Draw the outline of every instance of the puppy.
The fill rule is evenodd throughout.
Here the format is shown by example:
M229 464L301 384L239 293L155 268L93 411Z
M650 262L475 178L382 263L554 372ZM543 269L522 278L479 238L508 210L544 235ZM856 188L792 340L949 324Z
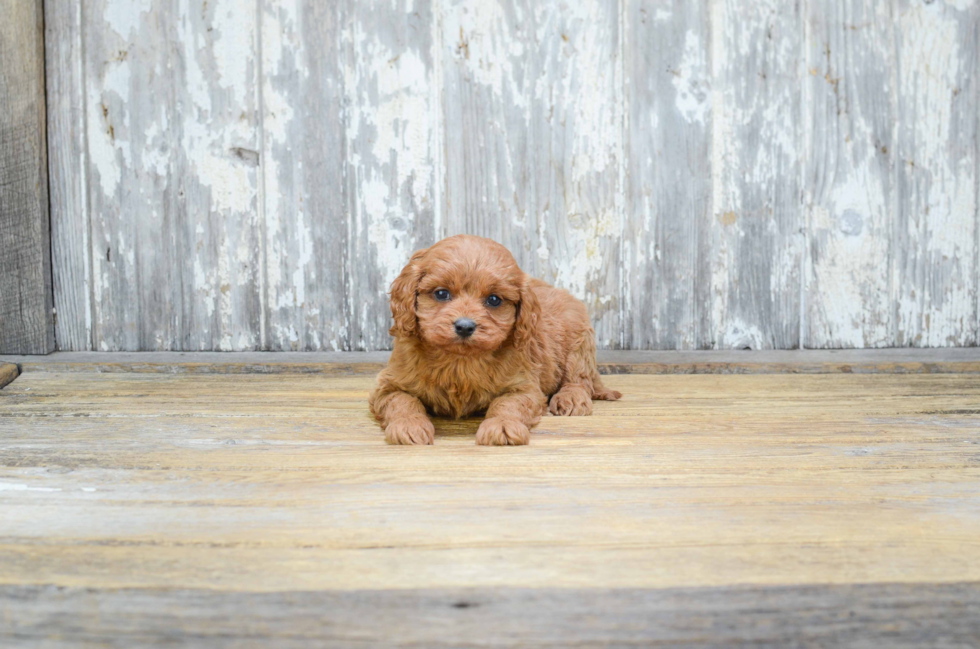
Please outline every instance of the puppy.
M389 444L433 444L435 431L428 414L457 418L479 412L487 413L476 434L477 445L521 445L529 443L529 432L548 408L553 415L591 415L593 399L617 400L622 394L604 388L597 370L594 335L585 305L566 292L524 274L507 248L486 238L460 234L443 240L429 248L415 252L391 287L394 347L388 366L380 373L369 399L371 412L380 423Z

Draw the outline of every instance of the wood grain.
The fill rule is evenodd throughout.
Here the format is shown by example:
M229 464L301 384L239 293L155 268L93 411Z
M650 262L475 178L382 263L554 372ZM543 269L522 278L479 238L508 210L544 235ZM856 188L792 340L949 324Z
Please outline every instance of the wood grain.
M745 3L739 0L713 0L712 7L712 223L707 227L710 276L711 310L710 347L744 349L799 348L802 265L804 253L800 147L802 141L801 82L804 33L800 5L778 1Z
M811 4L807 15L808 43L805 89L811 120L806 121L808 254L805 345L813 347L881 347L895 345L897 328L894 317L895 276L887 270L893 254L896 156L895 147L897 108L895 100L893 17L890 3L839 2Z
M893 6L897 57L895 77L898 118L896 133L896 175L894 253L892 258L895 292L896 344L902 346L977 345L978 331L968 325L977 320L977 297L980 292L980 268L977 264L978 211L977 188L978 140L978 26L980 22L980 5L946 0L928 4L900 0Z
M0 620L5 620L0 635L11 648L61 640L83 638L90 644L182 645L216 647L274 644L278 647L338 646L475 647L577 646L583 647L652 645L711 647L764 646L797 646L803 641L811 646L968 647L980 641L980 583L943 584L867 584L848 586L744 587L685 589L519 589L509 588L378 591L299 591L275 593L232 593L203 590L95 590L41 586L0 586Z
M618 2L580 3L534 3L505 1L440 3L445 143L445 203L442 234L469 233L489 237L505 244L526 271L563 287L583 299L591 310L600 347L621 347L621 244L623 223L622 180L623 151L620 19Z
M0 353L41 354L53 351L55 346L48 197L45 109L43 9L41 0L4 0L0 6L0 12L4 17L0 30L0 191Z
M83 11L88 157L91 174L94 347L101 350L174 349L254 349L260 347L258 339L261 310L259 303L258 153L255 14L212 3L198 8L185 5L146 8L112 0L94 0Z
M654 588L720 586L980 581L975 558L980 529L975 439L980 391L974 376L616 376L608 384L626 395L621 403L600 403L592 418L545 418L527 449L481 449L472 442L477 420L438 420L436 447L418 450L387 447L364 406L372 377L25 373L3 391L0 419L4 530L0 544L4 584L45 584L99 588L210 588L232 591L479 587L595 587Z
M53 247L60 350L384 350L390 346L386 289L412 251L459 231L487 235L506 244L528 272L569 289L589 305L601 348L667 349L950 347L976 345L980 328L977 117L977 5L960 1L861 3L850 0L816 0L802 4L716 0L688 3L635 0L570 1L260 2L247 11L224 0L200 5L180 1L53 0L47 4Z
M85 85L86 149L85 170L89 191L92 275L92 326L93 348L102 351L176 348L176 313L170 308L181 303L179 279L170 275L166 262L174 256L178 184L183 180L176 175L179 130L176 115L173 59L169 45L176 36L172 13L153 14L153 9L119 0L95 0L82 5L81 17L83 68L81 72ZM151 301L144 317L143 302L146 297Z
M259 96L258 11L235 2L179 0L168 18L173 48L169 48L171 110L160 118L169 121L174 140L170 160L171 213L162 217L168 223L173 244L146 262L148 272L141 272L141 316L144 321L172 323L171 341L140 343L140 348L207 350L247 350L264 348L259 334L263 310L261 293L262 247L261 212L259 208L261 152L260 124L263 116ZM180 301L169 304L160 287L172 288Z
M871 8L862 3L840 2L811 6L808 21L812 35L808 60L808 92L816 111L809 134L810 160L810 272L808 345L854 347L975 345L976 331L968 325L976 315L977 245L976 201L976 95L977 7L952 3L880 3Z
M334 3L294 0L287 2L260 2L261 55L262 139L261 167L263 196L260 228L264 231L261 275L264 286L260 328L261 350L349 350L348 251L349 232L346 186L344 79L341 61L343 21Z
M442 176L435 163L439 111L436 92L433 6L426 0L372 0L368 2L353 0L345 5L344 62L348 196L348 308L350 315L348 350L390 349L388 332L391 325L387 291L413 252L435 242L435 186Z
M711 209L711 166L712 72L710 66L710 15L708 2L678 1L669 3L647 2L625 2L631 14L626 19L626 74L629 91L628 130L629 189L623 247L627 254L624 347L636 349L698 349L711 347L711 306L710 263L708 235L713 228Z
M521 264L549 282L562 287L584 300L591 315L598 345L603 348L622 348L621 296L624 281L621 248L624 221L623 182L624 155L622 53L620 3L613 0L585 3L530 3L528 12L526 73L529 80L523 100L529 125L525 175L529 178L527 213L514 215L515 225L527 231L536 226L535 235L525 232L520 243L515 241L511 248L519 251Z
M593 417L543 419L527 448L482 449L472 442L478 420L438 420L435 447L387 447L365 407L371 377L52 373L27 371L0 394L0 506L5 514L0 544L2 633L23 644L57 633L65 641L114 636L152 644L168 637L203 643L250 636L297 640L393 637L411 619L416 630L403 637L425 645L429 632L492 632L478 641L496 645L577 636L584 644L657 638L716 644L809 636L858 641L889 636L892 644L912 645L943 628L935 644L972 642L977 633L980 472L976 464L980 390L975 375L610 376L606 383L624 393L622 402L597 404ZM100 616L81 614L96 605Z
M90 233L89 192L86 164L87 149L86 130L86 91L83 74L84 58L81 23L82 0L48 0L44 2L45 20L45 43L46 89L50 207L51 253L53 271L56 338L59 349L92 350L92 269Z
M535 50L531 42L534 26L531 6L520 0L463 1L440 3L440 52L442 60L445 152L445 200L444 229L447 234L466 233L492 238L508 247L529 272L540 270L536 251L539 244L539 213L532 194L531 151L530 101L536 79L532 73Z

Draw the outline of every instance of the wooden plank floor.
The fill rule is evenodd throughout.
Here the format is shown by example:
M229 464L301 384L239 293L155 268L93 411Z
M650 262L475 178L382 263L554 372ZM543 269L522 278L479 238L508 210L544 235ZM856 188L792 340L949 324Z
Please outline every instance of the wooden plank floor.
M387 447L365 407L371 376L26 371L0 393L0 646L189 644L202 646L317 645L489 646L568 645L977 646L980 642L980 378L969 374L935 374L608 376L606 384L625 393L622 402L597 404L592 418L544 418L526 448L482 448L473 444L477 420L438 421L435 447Z

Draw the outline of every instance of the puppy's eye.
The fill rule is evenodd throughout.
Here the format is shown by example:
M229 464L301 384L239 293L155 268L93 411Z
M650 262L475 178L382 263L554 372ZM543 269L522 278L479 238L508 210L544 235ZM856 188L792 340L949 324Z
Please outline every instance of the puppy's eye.
M451 299L451 295L449 291L445 289L438 289L433 292L433 297L438 301L447 301Z
M491 295L487 297L485 302L487 306L492 307L497 307L502 304L502 300L499 296L495 295Z

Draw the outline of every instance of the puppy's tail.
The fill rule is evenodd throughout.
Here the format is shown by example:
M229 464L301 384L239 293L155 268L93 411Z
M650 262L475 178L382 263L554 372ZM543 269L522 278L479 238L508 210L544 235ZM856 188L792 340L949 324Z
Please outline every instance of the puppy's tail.
M588 376L592 386L592 399L612 401L620 399L623 395L618 391L607 389L604 385L598 370L594 337L594 331L590 328L579 350L577 373L583 379Z

